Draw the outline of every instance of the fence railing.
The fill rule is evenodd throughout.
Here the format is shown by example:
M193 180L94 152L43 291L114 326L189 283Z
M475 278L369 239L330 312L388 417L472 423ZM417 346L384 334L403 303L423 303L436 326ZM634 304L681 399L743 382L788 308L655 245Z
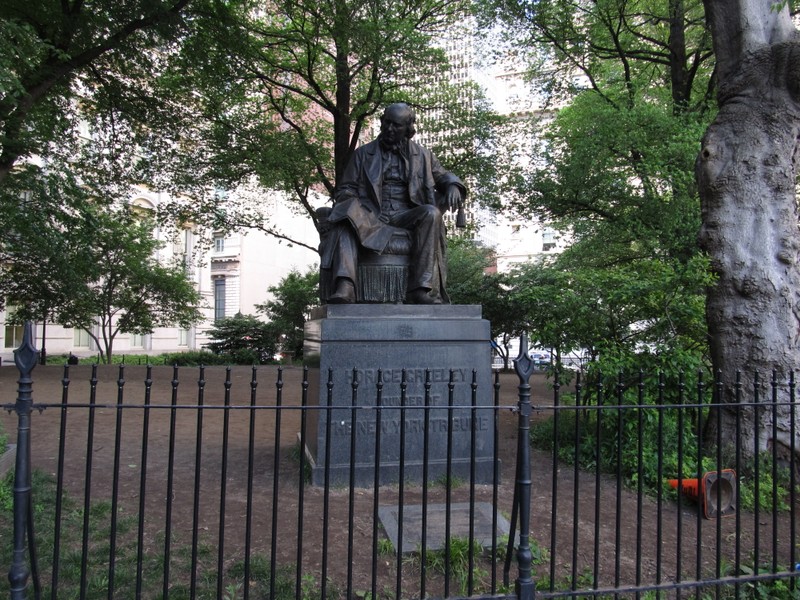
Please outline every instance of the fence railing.
M583 598L798 598L795 583L797 498L794 383L770 380L732 386L742 401L735 405L717 403L724 383L665 378L577 376L570 384L538 373L532 387L533 367L523 354L516 362L517 374L494 373L494 406L398 405L399 422L443 414L451 425L460 411L486 412L495 453L495 471L489 484L454 476L449 469L435 479L383 481L380 468L381 403L362 402L383 389L361 389L351 409L373 427L349 427L349 436L377 435L375 481L367 486L311 482L311 459L304 449L314 432L310 416L342 410L309 398L309 370L296 368L279 369L70 366L41 369L33 386L34 347L24 343L17 355L16 404L7 404L6 430L17 429L17 456L12 511L0 511L0 564L9 565L9 597L94 598L422 598L426 597ZM9 391L11 367L0 370L0 390ZM434 428L426 425L421 442L426 448Z
M668 384L662 375L648 378L641 374L631 378L578 378L573 390L563 395L556 385L552 404L539 404L531 439L538 450L532 461L534 474L545 461L552 461L546 495L532 513L534 535L542 551L536 573L541 597L620 597L773 598L797 598L797 555L798 469L796 437L796 402L793 376L782 382L775 373L768 381L755 376L748 390L739 378L729 387L719 380L706 383L701 373L690 382L681 375ZM717 402L726 389L740 400L734 404Z

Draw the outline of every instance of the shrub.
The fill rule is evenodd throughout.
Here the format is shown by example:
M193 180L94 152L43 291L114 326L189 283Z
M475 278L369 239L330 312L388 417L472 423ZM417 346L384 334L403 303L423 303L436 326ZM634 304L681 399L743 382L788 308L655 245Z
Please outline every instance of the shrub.
M240 313L235 316L217 321L209 332L209 336L213 341L206 346L214 354L229 356L227 360L240 364L265 364L272 361L278 350L278 336L270 323L266 323L251 315L244 315Z
M697 405L711 403L712 385L704 385L700 396L698 381L685 381L682 388L673 385L679 379L663 378L668 384L660 395L659 378L637 375L629 379L622 376L602 378L596 373L590 373L579 397L580 406L575 408L576 395L562 394L557 420L553 417L531 424L530 441L536 447L552 452L557 445L559 458L571 464L578 462L580 468L611 473L620 472L628 485L637 486L640 482L646 492L655 493L660 489L674 494L665 481L678 477L695 478L702 473L732 466L734 458L723 455L722 465L717 465L716 448L704 438L702 448L698 447L698 421L701 427L708 423L710 407ZM788 470L775 468L777 478L773 477L772 454L766 453L759 458L759 483L756 488L752 474L755 461L745 459L739 467L740 502L743 509L752 509L757 501L766 510L788 508L785 497L790 487ZM602 410L595 409L598 404L609 407ZM775 499L772 495L773 489L780 490Z
M152 360L153 364L160 364L163 358L163 363L167 365L186 366L190 366L227 365L233 362L230 356L225 354L218 354L205 350L170 353L161 355L158 359Z

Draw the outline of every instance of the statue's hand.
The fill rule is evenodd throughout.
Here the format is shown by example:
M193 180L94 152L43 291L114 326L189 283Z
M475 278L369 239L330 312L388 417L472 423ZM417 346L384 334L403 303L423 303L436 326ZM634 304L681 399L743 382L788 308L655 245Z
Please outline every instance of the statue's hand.
M455 211L460 206L462 201L460 189L455 185L450 185L447 190L445 198L447 209L451 211Z

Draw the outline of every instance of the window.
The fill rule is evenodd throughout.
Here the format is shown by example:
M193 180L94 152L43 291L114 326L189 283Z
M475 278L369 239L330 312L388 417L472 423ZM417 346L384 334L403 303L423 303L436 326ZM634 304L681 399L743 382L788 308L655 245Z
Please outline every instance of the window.
M90 343L90 338L89 334L86 330L78 328L74 328L73 332L73 343L75 347L89 347Z
M182 241L182 247L180 250L183 268L185 272L191 267L193 247L193 234L191 229L187 228L183 230Z
M131 334L131 347L140 348L144 348L144 336L139 334Z
M225 299L226 287L225 278L219 278L214 281L214 319L217 321L225 318Z
M222 236L214 236L214 252L219 253L223 252L225 248L225 238Z
M21 325L5 325L5 348L18 348L22 341L24 332L24 326L20 324Z
M189 331L186 329L178 329L178 346L184 347L188 345Z
M542 234L543 247L543 251L548 251L554 249L556 246L556 232L550 228L546 228Z

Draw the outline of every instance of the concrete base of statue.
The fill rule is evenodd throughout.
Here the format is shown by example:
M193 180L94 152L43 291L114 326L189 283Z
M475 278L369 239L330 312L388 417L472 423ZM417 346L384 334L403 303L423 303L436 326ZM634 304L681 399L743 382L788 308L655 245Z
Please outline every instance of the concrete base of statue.
M481 306L451 305L348 304L317 307L305 327L304 361L313 369L308 403L316 407L309 411L307 450L312 462L313 484L348 485L352 475L354 485L361 487L398 482L401 476L406 482L442 481L447 473L463 482L488 483L493 482L495 437L489 322L481 318Z

